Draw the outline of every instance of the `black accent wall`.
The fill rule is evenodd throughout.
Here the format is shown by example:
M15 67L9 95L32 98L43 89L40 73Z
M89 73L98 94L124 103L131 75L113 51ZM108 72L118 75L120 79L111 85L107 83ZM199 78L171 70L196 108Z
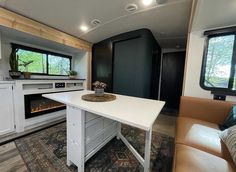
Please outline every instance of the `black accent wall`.
M92 54L92 82L101 81L107 83L109 87L104 91L120 94L133 96L147 98L157 99L158 97L159 78L160 70L161 48L155 39L150 30L146 29L140 29L115 36L102 41L93 45Z

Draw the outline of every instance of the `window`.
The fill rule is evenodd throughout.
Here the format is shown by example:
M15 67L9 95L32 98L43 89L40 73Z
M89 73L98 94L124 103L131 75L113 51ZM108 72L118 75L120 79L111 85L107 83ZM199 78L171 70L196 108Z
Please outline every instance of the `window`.
M235 71L236 63L236 51L235 47L236 43L236 28L229 28L225 29L204 32L207 36L205 49L201 74L200 84L202 88L208 90L217 91L232 92L236 90L236 75Z
M18 57L18 70L22 72L29 72L33 74L43 75L66 76L68 75L68 71L72 70L71 69L71 56L64 55L52 52L42 50L24 46L15 44L12 44L12 51L17 50L16 53Z

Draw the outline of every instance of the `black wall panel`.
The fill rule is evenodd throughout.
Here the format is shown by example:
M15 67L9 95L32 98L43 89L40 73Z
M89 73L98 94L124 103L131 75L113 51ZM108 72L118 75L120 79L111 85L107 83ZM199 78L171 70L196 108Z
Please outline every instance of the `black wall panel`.
M92 80L93 82L97 80L105 82L108 84L107 92L112 92L127 95L140 97L157 99L158 95L159 78L160 68L161 49L151 32L147 29L141 29L135 31L124 33L105 40L98 43L94 44L93 48L92 67Z

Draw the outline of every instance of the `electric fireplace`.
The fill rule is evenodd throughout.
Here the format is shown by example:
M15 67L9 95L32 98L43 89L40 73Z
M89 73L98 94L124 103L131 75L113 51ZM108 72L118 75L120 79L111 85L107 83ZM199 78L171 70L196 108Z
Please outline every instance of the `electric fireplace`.
M47 114L53 112L55 112L61 110L66 109L66 106L63 104L46 98L42 97L42 94L32 94L30 95L26 95L24 96L25 102L25 119L32 118L41 115Z

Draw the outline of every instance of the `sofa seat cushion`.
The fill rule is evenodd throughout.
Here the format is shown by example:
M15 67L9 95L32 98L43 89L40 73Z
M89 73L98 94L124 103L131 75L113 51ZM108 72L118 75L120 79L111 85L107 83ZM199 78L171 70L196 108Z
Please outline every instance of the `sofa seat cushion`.
M226 160L216 156L197 149L192 147L180 144L176 144L175 149L175 153L174 170L172 171L179 172L191 172L189 171L196 172L235 172L236 169L234 164L227 162Z
M227 160L231 160L232 161L230 154L225 145L221 140L219 136L220 132L218 125L213 123L208 122L186 117L180 117L177 119L176 138L176 143L178 143L190 146L201 150L212 154L225 159Z

